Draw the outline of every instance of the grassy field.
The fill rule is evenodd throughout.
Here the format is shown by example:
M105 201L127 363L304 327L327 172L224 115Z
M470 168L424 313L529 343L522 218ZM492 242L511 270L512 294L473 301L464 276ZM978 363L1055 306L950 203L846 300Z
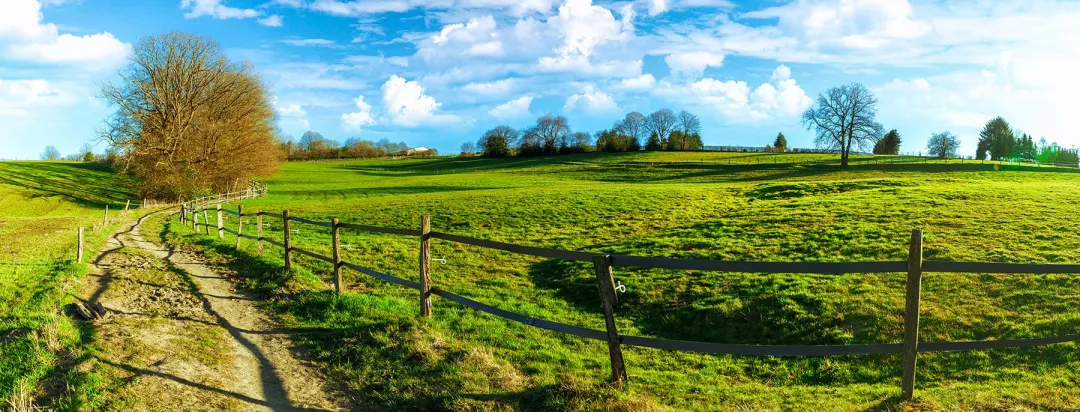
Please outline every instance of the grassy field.
M499 160L454 158L289 163L269 183L270 196L245 203L245 208L325 220L335 216L348 223L417 228L422 214L431 214L433 230L519 244L606 253L760 261L858 261L906 259L910 229L924 229L925 259L1013 262L1079 262L1080 234L1075 230L1080 190L1077 170L952 162L945 164L904 157L838 169L832 156L723 153L638 153ZM155 221L164 240L197 245L247 277L247 286L274 298L266 305L288 325L299 328L328 328L330 332L297 335L319 361L351 388L360 405L381 409L547 409L854 410L899 408L900 355L787 358L701 355L624 346L630 384L622 391L604 385L609 372L605 344L530 328L434 298L434 320L419 321L416 292L347 271L348 296L336 300L328 290L329 266L301 257L294 273L281 273L281 250L268 244L265 256L253 258L254 242L245 241L243 252L175 223ZM903 332L904 274L771 275L615 268L615 278L628 286L616 318L622 334L698 341L756 344L844 344L901 342ZM1027 338L1080 333L1080 279L1067 275L929 274L923 280L921 339L927 341ZM916 407L924 409L1055 409L1080 404L1076 371L1080 366L1080 347L1067 343L1034 348L920 355ZM439 287L503 309L534 317L604 330L595 281L589 265L528 257L435 240L433 248L433 282ZM418 240L413 237L343 232L344 260L409 279L417 279ZM296 223L295 245L330 255L328 229ZM267 217L266 234L281 239L281 221Z
M60 315L60 306L69 299L67 295L72 280L85 273L88 266L74 262L78 227L86 227L86 256L89 260L102 245L109 231L119 225L117 207L122 209L125 201L132 198L131 181L114 173L110 168L92 164L45 162L0 162L0 407L6 407L7 402L23 401L32 394L34 385L54 368L63 352L74 347L78 341L78 331L66 317ZM105 204L111 204L114 212L110 226L93 230L93 225L101 223Z

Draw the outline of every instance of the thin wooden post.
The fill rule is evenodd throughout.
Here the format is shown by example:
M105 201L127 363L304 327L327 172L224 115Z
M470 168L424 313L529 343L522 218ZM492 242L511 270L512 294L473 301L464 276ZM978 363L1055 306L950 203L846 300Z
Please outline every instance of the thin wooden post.
M343 287L342 286L342 261L340 249L339 224L339 219L335 218L332 221L332 232L333 254L335 274L335 287L337 295L341 295Z
M105 206L105 211L103 221L103 226L107 226L108 224L109 205L107 203Z
M181 224L186 224L186 213L187 213L185 205L181 204L180 215L180 220Z
M210 228L207 210L204 207L202 211L204 220L203 223L205 233L208 237L210 234Z
M192 209L192 217L191 222L193 231L197 233L198 229L198 223L197 221L198 213L196 210Z
M219 239L223 239L224 235L223 216L222 207L220 203L217 203L217 227L218 235Z
M431 287L430 270L430 244L429 240L430 226L430 215L423 215L421 220L420 255L420 282L421 286L420 295L420 310L421 316L427 318L431 317L431 310L430 291Z
M260 255L263 253L263 221L262 217L264 212L260 209L257 213L257 222L256 220L257 228L257 240L258 238L257 254Z
M83 257L84 235L84 227L79 227L78 232L77 260L78 264L83 262Z
M130 204L130 200L129 198L126 202L125 207L123 213L125 215L127 214Z
M920 307L921 283L923 257L922 242L922 230L912 230L908 264L908 274L906 288L906 305L904 321L905 334L902 352L903 356L902 399L907 400L913 399L916 373L919 317Z
M621 350L621 339L618 333L614 317L614 311L618 304L611 265L610 255L601 255L593 258L606 325L610 360L612 371L612 382L620 385L628 379Z
M236 243L236 249L239 250L241 245L242 234L243 214L243 205L238 205L238 221Z
M284 245L284 265L286 271L291 270L291 239L289 214L288 210L283 210L284 232L284 237L283 241Z

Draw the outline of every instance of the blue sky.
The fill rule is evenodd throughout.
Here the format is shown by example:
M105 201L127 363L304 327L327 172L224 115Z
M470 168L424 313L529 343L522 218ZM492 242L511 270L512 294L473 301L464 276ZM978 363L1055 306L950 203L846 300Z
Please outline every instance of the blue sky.
M67 155L92 138L111 108L97 96L101 83L114 81L132 45L145 35L170 31L191 32L216 37L233 59L251 61L269 84L282 129L296 138L309 128L335 140L388 138L451 153L499 123L524 128L542 113L566 114L573 129L592 132L605 128L631 110L647 113L665 107L690 110L702 118L705 144L765 146L782 130L793 147L813 147L811 136L799 122L799 115L827 87L858 81L878 96L881 123L902 133L904 152L924 151L926 139L934 132L949 130L961 137L963 154L972 155L980 127L999 114L1027 133L1067 146L1080 145L1080 137L1066 123L1080 107L1074 97L1080 90L1080 3L1044 1L797 0L793 1L657 0L2 0L0 7L0 158L35 158L51 143Z

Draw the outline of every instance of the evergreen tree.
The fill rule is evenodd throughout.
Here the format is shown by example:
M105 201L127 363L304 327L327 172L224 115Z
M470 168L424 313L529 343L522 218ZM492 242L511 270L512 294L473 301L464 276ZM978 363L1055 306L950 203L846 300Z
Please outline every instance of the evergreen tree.
M981 160L986 159L988 153L990 159L995 160L1005 159L1012 156L1016 145L1016 139L1009 124L1003 118L999 116L987 122L980 134L980 138L977 145L977 149L976 158Z
M787 142L785 137L783 133L779 133L776 138L772 146L775 150L779 152L783 152L787 150Z
M884 137L875 144L873 151L874 154L891 155L895 155L899 154L901 139L897 130L893 129L887 133Z
M660 151L663 147L659 137L656 132L651 132L646 145L645 148L646 151Z

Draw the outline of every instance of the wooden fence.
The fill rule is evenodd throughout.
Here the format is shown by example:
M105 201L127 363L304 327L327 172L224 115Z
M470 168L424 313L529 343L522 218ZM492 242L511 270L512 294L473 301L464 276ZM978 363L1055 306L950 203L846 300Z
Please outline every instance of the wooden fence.
M913 398L918 353L979 350L1036 346L1064 342L1080 341L1080 334L1031 339L949 342L919 342L918 337L922 274L926 272L1028 274L1080 273L1080 264L1030 264L923 260L922 230L912 230L908 259L903 261L865 262L749 262L601 254L519 245L431 231L430 217L422 216L419 229L390 228L344 223L337 220L319 221L291 216L287 210L280 215L266 213L260 210L255 213L257 232L255 236L244 233L243 218L245 214L241 204L236 211L223 209L217 204L217 237L224 239L225 232L235 235L237 250L242 239L258 241L258 253L263 253L263 242L284 248L284 267L290 270L294 253L329 263L334 266L335 291L342 293L342 269L347 268L392 283L420 291L419 312L422 317L431 317L431 294L477 310L531 326L585 338L607 341L613 381L620 384L628 379L621 348L626 345L699 353L753 356L777 356L810 357L838 355L902 354L902 396L905 400ZM615 266L627 267L751 273L797 273L820 274L869 273L907 273L903 343L833 345L756 345L685 341L621 335L616 327L615 316L618 306L613 270ZM435 239L545 258L593 263L598 287L598 297L605 317L606 330L595 330L526 316L490 306L436 287L431 279L429 245L431 239ZM419 282L408 280L342 261L338 234L341 229L415 237L420 241ZM330 257L292 246L290 235L291 222L320 226L331 229L333 257ZM281 218L284 228L282 242L264 237L262 231L264 217ZM210 228L203 208L203 222L198 222L200 209L181 210L181 221L190 221L195 231L201 223L209 236ZM235 231L223 226L222 212L240 217Z

